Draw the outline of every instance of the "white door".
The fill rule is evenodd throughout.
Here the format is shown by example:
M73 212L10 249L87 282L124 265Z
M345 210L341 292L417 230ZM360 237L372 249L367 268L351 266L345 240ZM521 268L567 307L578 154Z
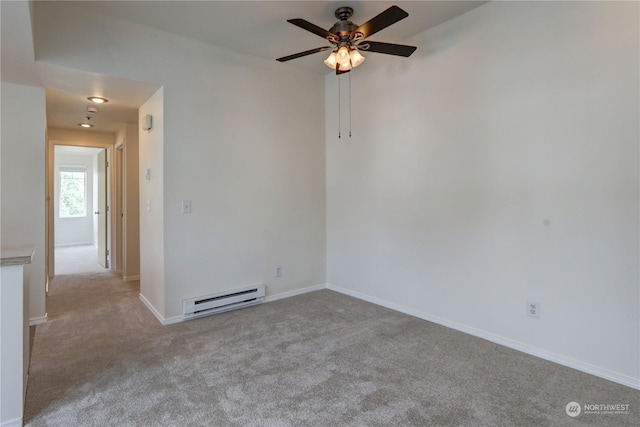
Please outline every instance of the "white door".
M97 189L98 193L97 198L98 203L96 207L97 209L94 213L98 216L97 236L97 259L99 264L105 268L109 268L107 253L107 217L108 213L107 208L107 187L106 183L107 175L107 164L106 149L104 149L98 153L97 159Z

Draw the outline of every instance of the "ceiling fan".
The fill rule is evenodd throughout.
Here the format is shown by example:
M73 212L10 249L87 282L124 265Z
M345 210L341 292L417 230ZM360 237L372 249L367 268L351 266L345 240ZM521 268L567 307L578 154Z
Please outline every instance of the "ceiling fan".
M336 75L346 73L363 62L365 58L360 52L371 52L408 57L416 50L416 46L411 46L371 41L363 41L368 37L393 24L407 17L408 13L395 5L390 7L364 24L359 26L348 20L353 14L353 9L349 7L340 7L335 12L335 17L339 19L328 31L301 18L286 20L288 22L328 40L333 45L316 48L276 59L283 62L320 52L331 50L331 55L323 62L329 67L336 70Z

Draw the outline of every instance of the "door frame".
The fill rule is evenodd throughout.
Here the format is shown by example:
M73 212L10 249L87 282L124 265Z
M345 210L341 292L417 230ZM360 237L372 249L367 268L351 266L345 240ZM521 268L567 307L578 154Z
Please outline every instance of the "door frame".
M124 142L120 141L115 144L113 152L113 161L112 174L114 178L113 192L114 196L112 200L111 208L115 213L114 217L113 228L115 240L112 240L113 255L112 270L116 271L118 274L123 275L125 262L124 251L125 234L124 225L124 213L125 207L124 198L125 194L124 189Z
M106 180L107 184L107 206L109 206L109 213L107 217L107 249L109 252L109 269L112 271L115 265L112 244L117 239L113 225L115 222L115 210L110 208L115 197L115 188L114 175L112 172L114 143L108 143L89 141L61 140L60 139L48 139L45 159L46 165L46 224L45 261L46 275L47 279L52 279L55 275L55 230L54 223L55 219L54 198L54 192L55 172L54 168L55 148L56 145L102 148L107 150L106 154L108 165L106 172L107 176Z
M94 222L95 226L94 232L96 233L97 253L97 262L104 268L111 268L108 240L109 226L108 228L110 207L107 196L109 187L108 183L108 172L109 162L107 158L107 149L100 149L96 155L96 168L94 172L96 179L96 186L97 192L96 196L97 204L96 209L94 213L97 217Z

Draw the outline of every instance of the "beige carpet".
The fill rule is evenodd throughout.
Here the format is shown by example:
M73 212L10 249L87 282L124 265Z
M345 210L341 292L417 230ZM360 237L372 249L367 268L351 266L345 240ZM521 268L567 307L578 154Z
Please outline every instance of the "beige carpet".
M52 282L48 301L49 321L37 327L25 414L27 426L417 426L566 426L577 425L636 426L640 424L638 391L486 342L480 339L326 290L170 326L162 327L138 299L137 283L124 283L109 273L58 277ZM608 415L583 414L574 419L565 414L565 406L573 400L580 403L629 404L630 414Z
M55 274L60 275L107 272L107 270L100 265L97 260L97 247L90 245L74 245L72 246L61 246L55 248Z

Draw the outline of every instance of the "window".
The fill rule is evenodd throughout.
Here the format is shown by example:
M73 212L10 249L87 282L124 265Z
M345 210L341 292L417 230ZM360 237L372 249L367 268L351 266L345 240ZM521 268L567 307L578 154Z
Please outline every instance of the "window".
M59 218L86 217L86 197L87 193L86 182L86 168L82 167L63 167L59 169L60 173Z

